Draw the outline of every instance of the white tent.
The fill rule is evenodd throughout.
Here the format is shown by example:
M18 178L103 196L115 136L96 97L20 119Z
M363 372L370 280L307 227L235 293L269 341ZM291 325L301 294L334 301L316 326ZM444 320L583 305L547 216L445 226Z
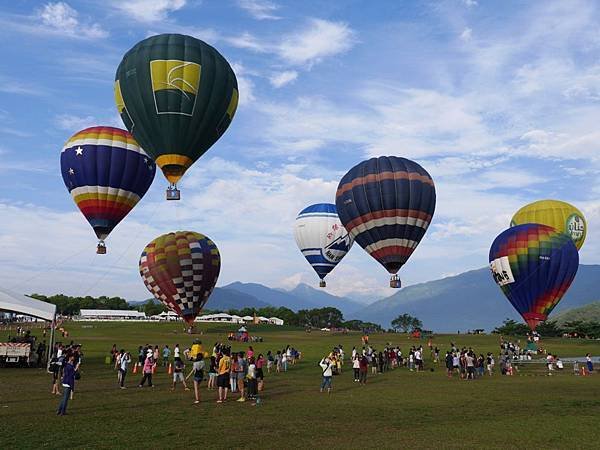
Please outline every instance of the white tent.
M21 294L18 294L4 289L0 289L0 310L27 315L49 321L53 321L55 319L56 309L56 305L34 299Z
M18 294L8 290L0 289L0 311L6 311L30 316L53 322L55 321L56 315L56 305L31 298L21 294ZM51 326L51 332L50 343L47 348L47 354L49 359L50 352L54 344L54 326Z

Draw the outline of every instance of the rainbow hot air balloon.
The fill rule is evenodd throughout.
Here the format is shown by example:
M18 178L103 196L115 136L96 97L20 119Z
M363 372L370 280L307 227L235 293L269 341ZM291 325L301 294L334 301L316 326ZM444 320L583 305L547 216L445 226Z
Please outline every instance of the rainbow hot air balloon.
M534 202L523 207L514 215L511 221L511 226L527 223L538 223L550 226L569 235L572 239L579 250L585 242L587 231L587 224L584 216L580 210L568 203L556 200L542 200Z
M324 203L312 205L302 210L296 219L294 229L295 240L302 253L320 278L320 287L326 287L325 276L333 270L349 250L353 242L348 233L340 222L335 205Z
M99 240L97 253L107 253L104 241L117 224L125 217L142 198L152 183L155 173L155 165L127 131L116 128L99 126L85 129L72 136L63 147L61 154L61 171L64 182L75 202L94 230Z
M432 219L435 210L436 196L434 182L425 169L415 162L401 157L390 156L369 159L353 167L340 181L336 196L336 206L341 222L354 240L392 274L389 286L399 288L401 285L397 273L410 257L422 239Z
M119 114L128 129L161 169L171 185L167 193L167 199L179 199L179 194L176 185L188 168L217 141L229 126L237 108L238 100L238 90L236 77L230 65L216 49L202 41L192 37L178 34L162 34L145 39L137 44L125 54L116 72L115 89L115 99Z
M489 255L490 266L494 279L510 302L521 315L533 331L540 322L545 320L567 291L575 277L578 269L579 258L577 249L569 236L551 227L540 224L524 224L507 229L496 238L491 247Z
M199 233L187 231L179 231L162 235L155 239L147 245L142 253L139 263L139 270L144 283L150 292L169 309L183 318L187 323L191 325L206 303L216 284L220 270L220 254L214 242L207 237Z

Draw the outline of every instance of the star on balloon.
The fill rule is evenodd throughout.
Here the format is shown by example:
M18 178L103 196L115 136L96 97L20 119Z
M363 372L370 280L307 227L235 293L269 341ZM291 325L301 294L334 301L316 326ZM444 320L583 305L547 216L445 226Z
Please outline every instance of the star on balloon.
M83 152L83 148L80 146L78 146L75 150L77 156L82 156Z
M74 175L75 172L74 169L70 168L69 169L69 175Z

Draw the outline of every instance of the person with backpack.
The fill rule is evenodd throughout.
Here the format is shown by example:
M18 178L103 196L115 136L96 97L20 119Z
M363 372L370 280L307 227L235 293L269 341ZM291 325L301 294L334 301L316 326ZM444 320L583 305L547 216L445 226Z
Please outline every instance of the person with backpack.
M52 389L51 393L56 395L60 395L61 393L59 389L59 385L60 371L62 365L58 358L55 356L51 358L48 367L48 373L51 373L53 378L52 385Z
M197 354L192 369L186 378L187 380L193 373L195 399L194 404L200 404L200 397L199 388L200 384L203 380L204 375L205 363L203 359L203 355L201 352Z
M332 365L331 361L329 357L324 357L319 364L322 370L322 380L320 390L321 394L326 388L328 393L330 394L332 387L332 380L333 376Z

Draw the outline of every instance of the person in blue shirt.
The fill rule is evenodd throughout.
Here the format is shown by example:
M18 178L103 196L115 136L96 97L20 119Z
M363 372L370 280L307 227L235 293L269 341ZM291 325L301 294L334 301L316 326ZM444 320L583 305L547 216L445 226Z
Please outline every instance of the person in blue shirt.
M162 351L163 365L163 367L167 367L169 363L169 360L171 352L168 345L165 345L165 346Z
M75 368L74 363L75 357L72 353L68 358L68 360L63 369L63 377L62 381L63 389L63 396L57 411L57 415L66 415L67 408L68 402L70 398L71 393L74 388L75 380Z

